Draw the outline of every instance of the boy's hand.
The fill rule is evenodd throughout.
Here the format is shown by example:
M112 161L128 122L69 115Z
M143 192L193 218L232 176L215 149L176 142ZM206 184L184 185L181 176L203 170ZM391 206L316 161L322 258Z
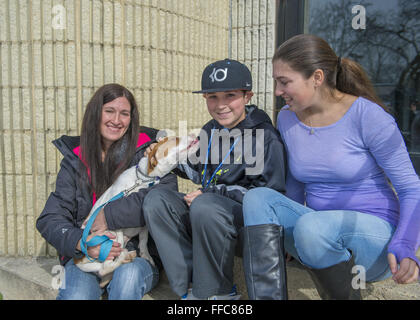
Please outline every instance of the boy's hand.
M193 200L198 196L202 194L202 192L201 190L198 190L191 192L184 196L184 200L185 200L188 206L190 206Z

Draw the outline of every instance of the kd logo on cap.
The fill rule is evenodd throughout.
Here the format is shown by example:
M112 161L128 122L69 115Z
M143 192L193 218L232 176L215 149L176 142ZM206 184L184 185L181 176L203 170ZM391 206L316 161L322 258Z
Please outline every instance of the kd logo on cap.
M227 75L228 68L220 69L213 68L213 70L209 77L212 81L213 82L215 81L220 82L224 81L226 79ZM222 76L220 76L220 73L222 73Z

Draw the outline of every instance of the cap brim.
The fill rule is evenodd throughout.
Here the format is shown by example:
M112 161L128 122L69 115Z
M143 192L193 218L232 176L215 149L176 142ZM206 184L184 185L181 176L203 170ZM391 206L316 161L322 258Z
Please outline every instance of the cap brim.
M242 90L251 91L252 89L252 87L249 87L245 88L221 88L209 89L197 91L193 91L192 93L207 93L220 92L231 91L238 90Z

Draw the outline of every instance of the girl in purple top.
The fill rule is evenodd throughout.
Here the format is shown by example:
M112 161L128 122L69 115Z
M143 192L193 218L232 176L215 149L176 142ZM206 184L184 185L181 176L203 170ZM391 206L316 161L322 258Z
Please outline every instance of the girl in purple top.
M381 104L367 76L360 65L350 59L338 57L327 43L319 37L305 34L293 37L280 46L273 57L273 76L276 82L275 94L284 98L287 104L279 113L277 124L287 151L288 171L285 195L267 188L254 188L245 195L243 208L246 237L260 239L264 233L264 226L275 225L283 226L285 234L284 246L286 252L306 265L320 295L324 299L360 299L364 281L378 281L392 276L396 283L410 283L418 280L420 263L416 255L420 242L420 181L414 170L399 130L393 118ZM248 289L256 293L265 291L272 284L255 281L260 275L253 272L265 269L252 267L254 262L263 263L256 252L249 250L244 255L245 269L247 273Z

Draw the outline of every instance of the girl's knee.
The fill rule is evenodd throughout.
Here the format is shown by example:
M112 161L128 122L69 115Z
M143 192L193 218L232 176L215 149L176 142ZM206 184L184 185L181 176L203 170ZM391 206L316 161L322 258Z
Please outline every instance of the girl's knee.
M296 222L296 223L294 231L294 236L306 238L313 237L317 238L322 231L322 223L320 224L318 220L318 213L316 212L311 212L300 216Z
M282 194L272 189L264 187L260 187L249 190L245 195L243 201L243 215L245 227L246 226L273 223L278 223L277 219L273 210L271 203L274 197L278 198L283 196Z
M295 242L295 247L301 261L308 266L315 268L322 268L336 264L348 258L349 254L338 232L339 226L332 221L328 219L319 212L312 212L304 215L299 218L296 224L293 234Z
M295 247L301 259L304 261L306 256L312 254L315 250L313 249L320 246L323 239L325 235L323 232L322 227L319 225L316 213L307 213L299 218L297 221L293 231L293 236L295 243Z
M262 201L263 202L267 199L265 198L270 198L273 193L276 193L276 191L272 189L265 187L256 187L258 188L253 188L246 192L243 199L243 203L245 206L245 204L249 207L260 206Z

